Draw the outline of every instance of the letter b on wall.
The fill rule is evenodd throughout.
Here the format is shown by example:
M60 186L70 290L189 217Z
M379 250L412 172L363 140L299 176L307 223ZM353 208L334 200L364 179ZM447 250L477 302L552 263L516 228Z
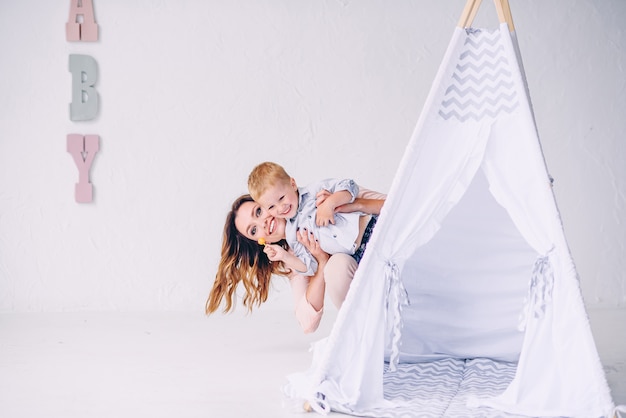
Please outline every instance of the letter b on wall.
M73 54L69 56L69 70L72 75L72 101L70 105L70 120L75 121L84 121L94 119L98 112L99 101L98 94L94 86L98 77L97 63L91 56Z

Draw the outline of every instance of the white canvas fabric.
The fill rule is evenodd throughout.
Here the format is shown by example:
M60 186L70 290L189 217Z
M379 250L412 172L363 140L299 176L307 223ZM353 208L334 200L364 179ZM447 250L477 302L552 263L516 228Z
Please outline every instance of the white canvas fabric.
M480 408L527 416L608 417L614 407L588 323L577 274L569 252L540 145L515 36L503 22L496 30L456 29L396 175L368 247L330 336L316 345L313 365L308 372L291 376L285 392L291 397L307 399L318 412L327 413L330 409L362 416L395 416L393 412L411 410L411 399L385 396L384 377L390 382L399 365L459 359L485 359L517 365L513 379L508 376L501 394L475 392L462 401L469 410Z

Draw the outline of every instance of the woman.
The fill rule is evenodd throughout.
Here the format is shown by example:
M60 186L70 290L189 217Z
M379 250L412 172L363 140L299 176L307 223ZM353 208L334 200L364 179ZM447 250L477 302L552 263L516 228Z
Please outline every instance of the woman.
M269 243L279 243L286 247L285 239L285 220L272 217L246 194L235 200L227 216L224 229L220 263L214 284L206 304L206 313L211 314L219 308L221 301L225 298L225 307L223 311L227 312L234 308L233 303L237 286L241 281L245 290L243 303L249 311L267 300L271 276L275 274L288 277L294 297L296 316L305 333L313 332L317 329L323 312L324 296L327 291L334 305L340 308L346 295L357 265L356 261L348 254L337 254L330 256L322 251L312 235L304 233L299 234L298 239L318 261L318 269L314 276L306 277L289 270L281 263L271 263L256 240L263 238ZM342 212L360 211L365 213L378 214L383 204L385 195L364 190L355 201L338 209ZM320 199L326 198L320 194Z

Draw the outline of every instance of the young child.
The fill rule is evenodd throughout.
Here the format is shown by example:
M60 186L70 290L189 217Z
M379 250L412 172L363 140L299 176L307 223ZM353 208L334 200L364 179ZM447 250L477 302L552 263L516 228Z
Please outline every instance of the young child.
M344 253L354 254L360 246L361 240L368 225L368 218L357 212L336 214L335 209L339 206L353 202L359 191L358 185L351 179L340 180L330 179L304 187L297 187L296 181L288 175L282 166L271 162L264 162L254 168L248 178L248 186L250 194L254 200L276 218L285 218L287 222L285 232L288 245L293 251L293 255L276 245L268 245L264 250L272 261L282 261L289 267L304 275L312 276L318 268L314 258L298 240L297 233L313 233L322 248L328 254Z

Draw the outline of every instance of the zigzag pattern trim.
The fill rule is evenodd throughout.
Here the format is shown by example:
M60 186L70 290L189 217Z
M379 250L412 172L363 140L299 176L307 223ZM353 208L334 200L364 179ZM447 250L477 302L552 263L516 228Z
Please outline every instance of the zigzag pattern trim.
M475 418L527 418L485 407L471 408L467 406L468 399L474 395L481 398L495 396L503 392L514 378L517 367L516 362L502 362L486 358L463 359L453 358L445 358L429 362L417 363L399 363L395 371L391 370L389 363L385 364L383 379L384 398L394 403L394 407L375 408L359 411L354 411L340 404L329 401L334 411L367 417L386 418L445 418L452 417Z
M420 363L400 363L395 371L391 371L387 362L383 378L385 398L396 403L396 408L373 409L366 412L363 416L382 418L402 417L429 418L464 417L473 418L518 418L518 416L487 408L468 408L466 404L469 396L495 396L503 392L514 377L517 363L501 362L486 358L466 359L446 358L430 362ZM332 406L339 412L352 413L340 405Z
M481 120L486 117L492 119L497 118L500 113L512 113L519 105L519 98L513 80L509 62L504 53L505 49L501 42L501 34L499 30L490 31L482 30L468 30L458 61L443 98L438 113L444 120L455 119L464 122L469 119L476 120Z

